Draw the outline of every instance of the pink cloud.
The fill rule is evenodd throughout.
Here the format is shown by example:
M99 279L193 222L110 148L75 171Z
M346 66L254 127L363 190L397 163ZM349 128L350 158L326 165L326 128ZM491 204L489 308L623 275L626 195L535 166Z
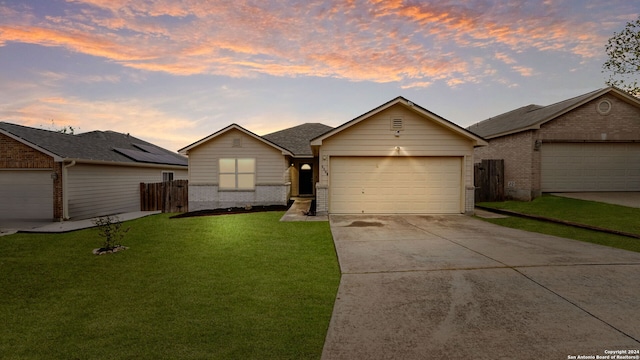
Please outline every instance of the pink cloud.
M527 77L533 76L534 74L534 69L529 67L521 66L513 66L512 69L517 72L522 76Z
M16 42L65 47L74 51L104 58L132 68L180 75L211 74L244 77L265 74L277 76L330 76L358 81L390 82L429 85L435 80L442 80L451 84L459 84L482 75L482 67L461 54L467 49L488 49L495 58L510 65L523 76L531 76L535 71L523 64L515 65L511 53L524 50L569 53L582 58L594 57L607 39L598 33L597 24L568 19L556 15L553 1L543 4L539 13L529 13L524 1L515 1L499 6L474 0L465 6L453 1L426 2L369 0L292 2L254 2L238 0L232 2L192 0L179 1L169 0L146 1L126 0L67 0L71 9L63 16L34 19L33 15L27 14L10 24L0 26L0 46L9 42ZM18 10L5 8L0 13Z

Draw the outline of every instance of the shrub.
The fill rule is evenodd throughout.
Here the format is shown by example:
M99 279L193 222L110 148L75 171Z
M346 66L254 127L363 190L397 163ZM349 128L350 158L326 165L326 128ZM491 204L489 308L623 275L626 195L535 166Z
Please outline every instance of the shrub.
M102 216L94 219L93 222L98 228L98 235L104 238L103 247L99 250L107 251L112 250L121 246L122 246L121 241L124 237L125 234L130 228L122 229L122 223L117 216Z

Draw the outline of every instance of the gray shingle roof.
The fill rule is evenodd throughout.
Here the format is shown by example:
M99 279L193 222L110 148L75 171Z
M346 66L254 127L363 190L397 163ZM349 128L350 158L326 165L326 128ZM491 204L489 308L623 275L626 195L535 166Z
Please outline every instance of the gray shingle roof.
M539 125L558 116L589 99L609 90L610 88L596 90L588 93L547 106L533 105L528 105L496 116L482 121L468 127L467 130L483 137L488 138L506 135L526 130Z
M0 121L0 129L36 147L47 151L64 159L106 161L128 163L150 163L187 166L187 159L180 155L129 135L110 131L93 131L75 135L28 127Z
M292 152L296 156L314 156L310 145L311 138L312 139L319 136L333 129L332 127L319 123L307 123L297 126L261 136L264 138Z

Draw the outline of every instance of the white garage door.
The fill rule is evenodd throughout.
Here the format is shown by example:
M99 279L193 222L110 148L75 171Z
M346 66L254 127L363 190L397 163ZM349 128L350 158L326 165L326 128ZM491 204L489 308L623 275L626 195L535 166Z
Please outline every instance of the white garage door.
M546 143L542 145L541 162L542 192L596 191L640 191L640 144L636 143Z
M347 213L355 214L366 213L389 214L412 213L461 213L461 158L457 157L331 157L330 162L330 196L329 211L334 214Z
M0 219L20 219L49 220L53 219L53 181L51 178L51 170L42 171L40 170L2 170L0 173Z

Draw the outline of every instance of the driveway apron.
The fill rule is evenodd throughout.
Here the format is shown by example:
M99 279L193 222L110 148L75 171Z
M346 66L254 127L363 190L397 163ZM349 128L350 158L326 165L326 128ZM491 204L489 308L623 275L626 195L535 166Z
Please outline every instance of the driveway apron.
M321 359L567 359L571 356L606 356L617 350L633 356L640 347L640 254L577 241L501 227L466 216L333 216L329 218L342 274L342 278Z

